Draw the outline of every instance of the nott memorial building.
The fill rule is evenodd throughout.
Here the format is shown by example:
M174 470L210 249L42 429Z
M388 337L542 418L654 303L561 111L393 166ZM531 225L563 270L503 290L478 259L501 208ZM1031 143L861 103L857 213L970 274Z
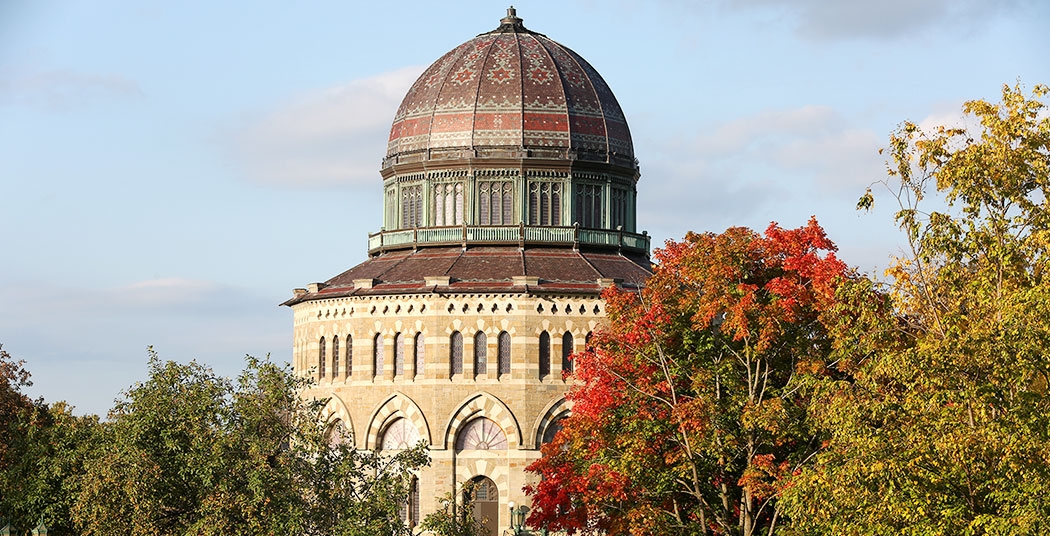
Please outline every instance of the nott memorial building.
M331 399L323 412L333 438L370 450L401 450L422 440L429 444L432 464L418 473L404 517L411 526L439 507L438 498L473 482L475 491L467 498L495 535L510 524L509 503L527 504L525 467L540 457L540 445L550 440L571 408L564 398L571 384L572 354L580 350L603 321L606 307L599 294L609 286L638 290L651 273L648 235L636 231L636 185L640 175L627 122L610 88L594 68L576 52L524 26L511 7L497 29L478 35L440 57L414 82L394 116L382 165L383 219L381 230L368 236L368 260L321 283L312 283L285 302L294 312L294 367L299 375L312 375L318 383L305 396Z

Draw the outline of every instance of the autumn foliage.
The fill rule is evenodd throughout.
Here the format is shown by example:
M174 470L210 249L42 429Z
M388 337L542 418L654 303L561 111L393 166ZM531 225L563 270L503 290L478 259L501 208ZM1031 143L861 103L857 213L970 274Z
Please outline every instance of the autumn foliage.
M611 291L606 294L608 322L583 353L577 355L576 385L570 394L574 410L553 442L543 447L544 458L528 468L542 478L528 490L534 500L530 524L573 532L596 530L614 534L753 534L776 527L780 514L776 499L791 477L821 445L805 422L808 401L801 376L829 374L835 369L827 360L833 349L824 317L836 302L836 288L855 275L834 255L835 247L814 219L804 227L786 230L772 223L762 235L746 228L731 228L720 234L691 234L657 252L655 272L641 293Z

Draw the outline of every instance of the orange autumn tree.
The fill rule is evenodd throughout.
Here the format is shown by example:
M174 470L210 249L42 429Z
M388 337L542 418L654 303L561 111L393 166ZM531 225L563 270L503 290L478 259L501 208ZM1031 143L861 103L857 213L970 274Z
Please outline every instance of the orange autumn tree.
M721 234L688 234L682 242L670 242L656 253L657 269L641 293L608 291L606 329L597 333L586 350L576 356L576 385L569 394L574 409L551 444L543 445L543 458L527 468L541 478L526 489L534 502L529 525L578 532L645 535L682 534L772 534L784 524L776 499L789 478L820 446L820 439L806 426L807 400L800 375L833 373L828 361L833 345L824 320L834 303L836 288L846 281L861 281L834 253L836 248L813 218L806 226L788 231L772 223L763 235L746 228L731 228Z

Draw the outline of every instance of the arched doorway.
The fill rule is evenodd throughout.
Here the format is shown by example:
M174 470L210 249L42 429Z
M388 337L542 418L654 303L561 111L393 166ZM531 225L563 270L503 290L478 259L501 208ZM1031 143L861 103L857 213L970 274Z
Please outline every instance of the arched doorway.
M469 490L469 500L473 510L473 514L479 525L483 528L482 532L483 536L494 536L498 535L499 519L499 494L498 489L492 480L483 476L479 476L472 479L472 485Z

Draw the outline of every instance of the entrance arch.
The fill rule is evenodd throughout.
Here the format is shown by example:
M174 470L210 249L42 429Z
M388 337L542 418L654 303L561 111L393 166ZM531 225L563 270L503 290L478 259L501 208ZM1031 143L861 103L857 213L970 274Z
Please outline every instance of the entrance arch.
M487 536L497 536L499 524L499 492L495 483L490 479L484 476L479 476L472 479L468 499L472 507L474 518L482 528L482 535Z

